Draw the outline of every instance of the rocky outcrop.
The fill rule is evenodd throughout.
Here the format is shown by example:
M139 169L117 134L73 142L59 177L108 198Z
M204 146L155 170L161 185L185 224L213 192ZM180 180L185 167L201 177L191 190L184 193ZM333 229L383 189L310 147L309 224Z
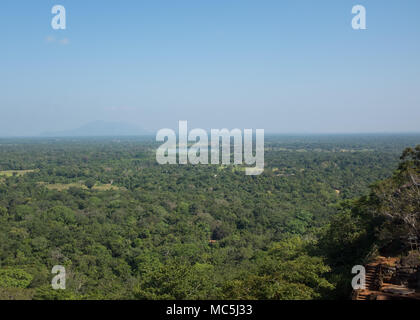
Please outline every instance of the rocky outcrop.
M403 258L391 258L379 257L373 262L365 266L366 272L366 289L362 290L354 290L352 300L407 300L420 300L420 258L417 252Z

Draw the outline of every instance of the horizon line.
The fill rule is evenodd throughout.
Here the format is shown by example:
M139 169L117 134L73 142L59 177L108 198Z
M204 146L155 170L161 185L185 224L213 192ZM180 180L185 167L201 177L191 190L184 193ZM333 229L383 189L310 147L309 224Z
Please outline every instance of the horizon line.
M337 135L335 136L344 135L349 135L347 136L356 135L420 135L420 131L379 131L377 132L265 132L265 135L272 136L278 135L289 136L316 136ZM65 135L61 136L27 135L18 135L6 136L0 135L0 139L48 139L71 138L119 138L148 137L152 137L156 135L153 133L141 133L143 134L125 135Z

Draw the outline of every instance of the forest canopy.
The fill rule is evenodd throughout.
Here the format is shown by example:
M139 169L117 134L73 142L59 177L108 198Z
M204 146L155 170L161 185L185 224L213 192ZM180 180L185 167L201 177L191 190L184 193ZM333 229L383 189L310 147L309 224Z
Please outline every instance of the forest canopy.
M244 176L242 166L207 165L158 165L154 158L155 142L150 138L0 139L0 299L316 299L349 298L350 292L351 266L364 262L379 250L405 251L408 245L403 235L419 235L419 172L420 146L407 150L408 145L415 146L419 139L416 135L342 136L272 136L267 138L265 149L265 172L259 176ZM52 290L51 285L51 268L56 265L66 266L66 290Z

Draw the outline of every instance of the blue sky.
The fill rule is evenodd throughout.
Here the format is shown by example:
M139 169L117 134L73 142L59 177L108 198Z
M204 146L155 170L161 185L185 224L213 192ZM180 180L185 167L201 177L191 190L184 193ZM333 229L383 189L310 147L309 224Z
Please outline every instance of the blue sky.
M132 123L152 131L167 127L176 128L179 120L188 120L191 127L212 128L262 128L268 132L291 133L411 132L420 130L420 0L385 1L377 0L284 0L188 0L106 1L88 0L23 1L1 0L0 5L0 136L36 135L44 131L68 130L96 120ZM365 5L367 12L367 31L351 29L352 7L357 4ZM66 7L67 30L51 29L51 9L56 3Z

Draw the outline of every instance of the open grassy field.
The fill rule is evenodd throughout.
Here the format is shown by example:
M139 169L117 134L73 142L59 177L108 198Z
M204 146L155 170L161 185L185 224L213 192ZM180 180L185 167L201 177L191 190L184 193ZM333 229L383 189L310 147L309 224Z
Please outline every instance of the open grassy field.
M4 171L0 171L0 176L10 177L14 175L21 176L28 173L37 171L35 170L6 170Z
M72 187L74 187L84 189L88 189L86 185L85 186L83 180L78 182L65 184L59 183L52 184L48 184L44 182L39 182L39 185L43 185L50 190L65 191ZM116 185L106 184L95 184L92 188L92 190L100 191L119 190L123 189L122 187L114 186Z

